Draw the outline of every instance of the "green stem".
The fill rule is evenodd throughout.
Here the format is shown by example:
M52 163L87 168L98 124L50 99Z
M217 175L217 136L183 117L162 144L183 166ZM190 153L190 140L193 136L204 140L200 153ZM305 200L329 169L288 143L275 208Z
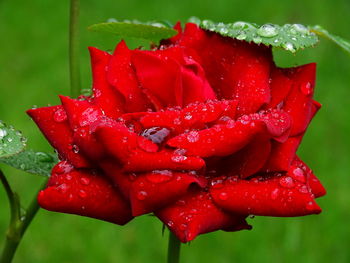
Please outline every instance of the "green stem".
M179 261L181 244L177 237L171 232L170 231L169 236L168 251L168 255L167 262L170 263L178 263Z
M78 23L79 15L79 0L70 0L70 14L69 37L69 54L70 76L71 92L71 96L75 97L79 96L81 91L80 82L80 78L79 55L79 38L78 31L79 27Z
M12 260L26 230L35 216L38 210L39 210L39 206L35 197L29 206L24 215L21 214L20 203L19 198L17 194L13 192L4 174L0 171L0 178L3 185L7 194L9 201L11 213L10 222L9 226L7 230L4 248L0 258L0 263L8 263L12 262ZM46 186L46 179L45 184Z

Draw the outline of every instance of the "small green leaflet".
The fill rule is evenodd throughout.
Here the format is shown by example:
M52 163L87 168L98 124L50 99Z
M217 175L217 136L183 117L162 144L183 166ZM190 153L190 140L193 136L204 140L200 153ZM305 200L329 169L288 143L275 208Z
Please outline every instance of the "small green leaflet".
M168 27L165 23L159 22L149 22L143 23L136 20L131 21L125 20L126 21L121 21L101 23L92 25L88 27L89 30L97 32L103 32L112 33L120 37L125 38L135 38L147 40L156 43L158 43L160 40L169 38L177 34L177 31L172 28Z
M350 42L338 36L331 34L326 30L320 26L318 25L314 26L311 26L309 27L310 31L311 31L320 36L330 40L342 48L348 53L350 54Z
M223 24L225 23L216 23L209 20L205 20L201 21L196 18L191 18L190 21L198 24L201 28L221 34L221 35L258 44L270 45L270 46L282 48L293 53L303 48L314 46L318 41L317 35L301 24L286 24L282 26L268 23L260 26L256 24L238 21L238 22Z
M20 170L33 174L44 176L50 176L51 171L53 167L58 161L57 155L53 154L50 154L42 152L35 152L31 150L27 150L15 155L5 158L0 158L0 162L8 165Z
M26 138L21 135L23 134L19 131L16 131L12 126L8 126L0 120L0 158L7 157L17 154L24 150L24 149L26 145Z

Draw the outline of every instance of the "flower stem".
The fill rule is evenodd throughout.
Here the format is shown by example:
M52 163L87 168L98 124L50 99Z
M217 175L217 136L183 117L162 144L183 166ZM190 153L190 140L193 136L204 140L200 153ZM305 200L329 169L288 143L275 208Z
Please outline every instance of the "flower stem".
M81 89L80 78L79 55L79 38L78 31L79 27L78 23L79 15L79 0L70 0L70 13L69 36L69 54L70 76L71 92L71 96L76 97L80 95Z
M167 262L170 263L178 263L179 261L181 244L177 237L171 232L170 231L169 236L168 251L168 255Z
M38 210L39 206L35 197L24 214L21 211L21 207L19 198L17 194L13 192L4 174L0 171L0 178L3 185L5 189L9 201L11 213L9 226L7 230L4 248L0 258L0 263L10 263L14 256L18 246L21 241L24 234ZM45 182L46 185L46 179Z

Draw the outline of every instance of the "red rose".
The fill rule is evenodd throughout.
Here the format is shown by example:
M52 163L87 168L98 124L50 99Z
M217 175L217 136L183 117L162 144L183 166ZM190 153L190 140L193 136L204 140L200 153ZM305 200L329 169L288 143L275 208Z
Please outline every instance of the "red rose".
M221 229L231 231L251 228L244 219L249 215L290 217L321 213L314 199L325 194L325 190L309 168L296 155L296 151L309 123L321 105L312 99L315 79L315 63L284 69L276 67L272 58L271 48L228 38L202 30L193 24L187 24L183 32L178 23L178 35L165 41L158 47L150 51L140 50L129 50L122 40L112 54L90 47L93 77L93 96L74 99L61 96L62 105L28 110L28 114L32 117L62 159L53 170L47 188L39 193L38 199L41 206L49 210L92 217L118 224L125 224L135 216L153 212L183 243L193 240L197 235Z

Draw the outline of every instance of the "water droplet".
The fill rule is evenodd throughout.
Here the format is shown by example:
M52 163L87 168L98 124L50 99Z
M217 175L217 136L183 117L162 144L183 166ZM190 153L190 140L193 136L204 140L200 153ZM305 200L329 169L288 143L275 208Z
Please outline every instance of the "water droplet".
M80 190L79 192L79 196L82 198L86 198L87 197L87 193L83 190Z
M186 112L185 116L184 117L185 120L191 120L193 116L192 115L190 112Z
M221 188L224 186L223 181L224 180L218 179L211 181L211 187L216 189Z
M196 131L192 131L188 133L186 137L188 141L188 142L193 143L197 142L199 139L199 133Z
M85 185L89 185L90 183L90 179L86 177L84 177L80 178L80 180L81 184Z
M289 42L285 43L283 43L282 46L285 50L293 52L295 52L295 49L293 44Z
M294 179L303 183L305 183L306 179L304 173L304 171L300 168L298 167L294 169L291 175Z
M228 199L228 194L225 192L221 192L219 195L219 199L224 201Z
M64 183L56 187L57 190L59 190L59 192L64 193L62 194L66 193L66 192L68 188L67 184Z
M73 152L77 154L79 151L79 147L78 146L74 144L73 146L72 144L72 148Z
M182 232L183 231L187 229L187 224L180 224L179 228Z
M309 191L306 185L304 185L299 188L299 192L302 193L306 194L310 192Z
M136 194L138 195L136 196L138 200L145 200L148 194L146 194L148 193L144 191L140 191Z
M135 181L137 177L138 176L134 173L130 173L132 174L129 174L129 180L131 181Z
M148 180L153 183L163 183L168 181L172 179L173 174L172 171L168 170L155 170L146 175L147 181Z
M170 220L167 222L168 227L169 226L170 227L174 226L174 222Z
M260 36L264 37L268 37L268 38L276 36L278 33L278 27L276 25L270 24L264 24L259 28L257 32Z
M45 153L41 152L38 152L35 154L38 160L42 162L51 162L53 159L53 157Z
M79 125L82 126L86 126L98 120L99 116L100 116L100 112L96 109L92 108L87 108L81 115L81 120L80 118Z
M316 206L314 203L314 202L311 201L306 204L306 209L310 211L314 210Z
M64 109L62 108L58 108L60 109L56 110L53 116L54 121L58 122L62 122L66 120L67 119L67 115Z
M175 125L181 125L181 120L179 118L175 118L173 122Z
M186 156L180 155L173 155L171 158L172 161L177 163L185 161L187 158Z
M293 178L289 176L283 176L285 177L281 177L279 181L279 183L282 187L287 188L293 188L295 185Z
M151 127L153 128L146 129L143 131L142 131L140 135L148 139L157 144L161 144L170 133L170 130L166 128L158 127Z
M5 129L1 129L0 127L0 139L2 139L7 135L7 131Z
M294 24L291 26L295 29L294 30L302 34L309 34L310 32L304 25L300 24Z
M26 169L26 165L24 164L20 164L20 169L25 170Z
M277 188L275 189L271 192L271 198L272 200L276 200L278 198L280 190Z
M240 32L242 33L240 33L235 37L239 40L245 40L247 36L244 32Z
M253 42L257 43L255 44L260 44L262 42L262 38L258 36L256 36L253 38Z
M306 95L307 96L311 94L313 90L312 89L311 83L309 82L308 81L305 85L301 85L300 90L301 88L302 93Z

